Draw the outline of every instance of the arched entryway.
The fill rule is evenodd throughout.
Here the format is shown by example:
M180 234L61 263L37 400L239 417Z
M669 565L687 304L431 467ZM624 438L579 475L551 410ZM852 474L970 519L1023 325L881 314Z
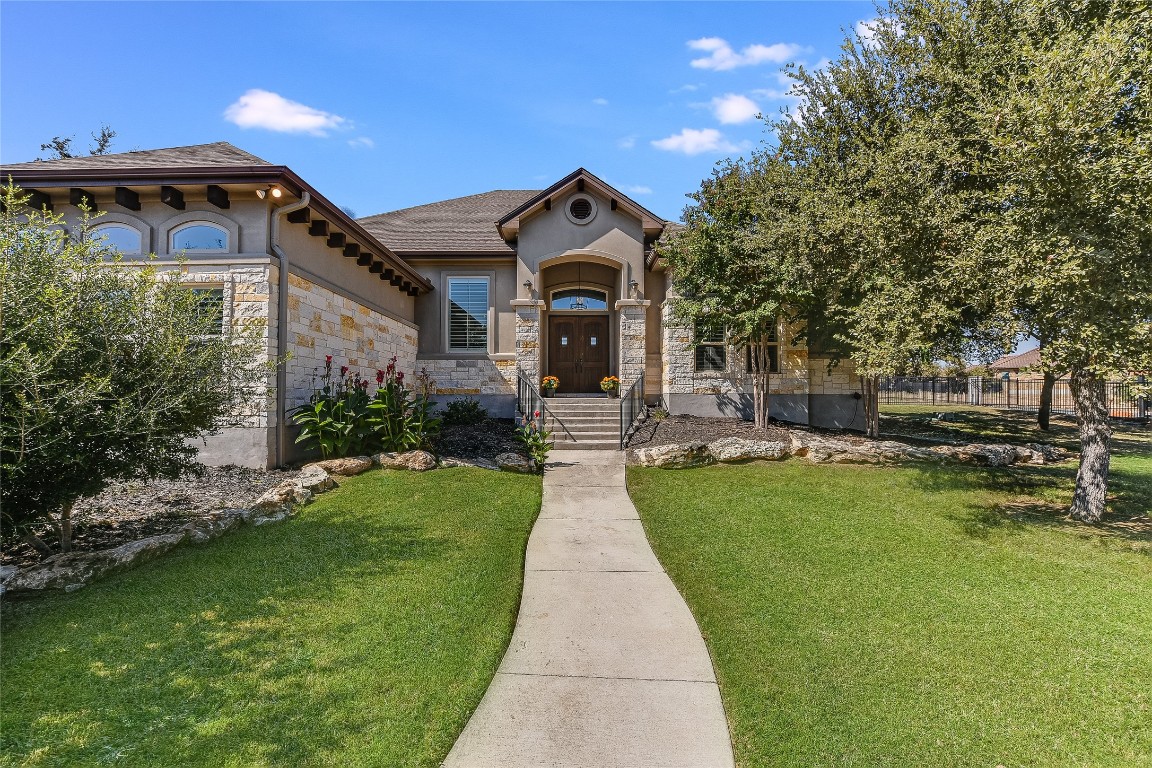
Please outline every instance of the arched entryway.
M543 374L560 378L560 394L600 394L600 379L610 375L616 375L619 363L615 342L616 308L620 270L613 265L594 261L574 260L550 265L541 270L541 297L543 301Z

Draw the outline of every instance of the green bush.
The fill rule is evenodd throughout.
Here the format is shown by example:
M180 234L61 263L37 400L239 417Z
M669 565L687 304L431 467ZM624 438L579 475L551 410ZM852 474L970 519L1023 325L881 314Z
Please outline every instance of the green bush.
M552 433L544 428L540 412L536 411L532 419L525 418L517 424L516 437L523 444L528 455L534 463L537 470L542 472L549 453L554 446L554 442L548 441Z
M479 423L488 418L488 412L476 399L469 397L451 402L447 405L443 413L444 423L458 425L470 425Z
M431 437L439 430L440 420L432 414L432 404L426 396L427 388L420 381L419 392L414 392L404 381L404 373L396 370L397 357L393 357L385 370L378 370L376 376L377 388L373 396L368 395L369 382L342 365L337 376L333 375L332 358L329 354L321 378L322 386L313 393L308 402L291 411L292 422L302 429L295 442L319 451L323 458L359 455L381 451L395 452L427 448Z

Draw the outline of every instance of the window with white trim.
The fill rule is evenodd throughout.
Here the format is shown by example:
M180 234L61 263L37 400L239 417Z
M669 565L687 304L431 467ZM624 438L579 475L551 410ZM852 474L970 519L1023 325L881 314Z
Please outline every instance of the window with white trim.
M89 236L92 240L100 242L105 246L123 255L139 255L142 251L142 236L139 231L127 225L118 223L110 223L97 226L90 231Z
M695 348L695 370L699 372L708 371L722 371L726 369L727 360L726 356L727 346L725 329L724 324L709 320L697 319L694 326Z
M490 282L488 277L476 276L472 277L448 277L448 347L449 351L474 352L486 352L488 348L489 308L489 296Z
M204 222L193 222L179 227L172 232L171 239L171 252L198 250L199 251L214 251L223 252L229 250L229 233L223 228L217 225Z

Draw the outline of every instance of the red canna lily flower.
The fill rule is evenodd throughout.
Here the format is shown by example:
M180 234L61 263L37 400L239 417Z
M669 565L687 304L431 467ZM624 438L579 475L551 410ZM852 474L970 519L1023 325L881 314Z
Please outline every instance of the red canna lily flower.
M382 384L384 380L385 376L385 372L378 369L376 373L376 380L378 385Z
M534 415L534 418L539 418L541 414L541 412L539 411L535 411L533 415Z
M347 374L349 370L348 366L341 366L340 371L340 373L341 377L345 377Z

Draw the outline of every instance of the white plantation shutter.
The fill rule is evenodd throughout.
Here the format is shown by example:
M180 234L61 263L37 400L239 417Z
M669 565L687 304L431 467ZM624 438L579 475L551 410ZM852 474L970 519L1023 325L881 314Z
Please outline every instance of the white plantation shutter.
M487 351L488 343L488 302L489 282L487 277L470 277L466 278L449 278L448 287L450 305L449 314L449 350Z

